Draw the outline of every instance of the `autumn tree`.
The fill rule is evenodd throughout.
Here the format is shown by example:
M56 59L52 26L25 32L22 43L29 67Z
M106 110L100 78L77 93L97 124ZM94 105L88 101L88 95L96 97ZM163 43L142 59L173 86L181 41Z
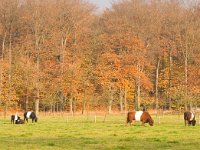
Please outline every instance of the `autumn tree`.
M0 89L1 91L0 96L4 96L0 98L3 100L4 106L4 116L8 115L7 114L7 110L10 104L10 102L14 100L13 93L15 93L15 90L13 90L14 86L13 88L14 83L12 82L13 72L13 45L15 45L14 41L15 41L17 37L18 13L18 1L14 0L6 1L2 0L4 1L1 1L1 6L0 10L1 16L0 20L1 26L2 47L1 52L1 61L0 76L1 76L0 80L0 84L1 88Z

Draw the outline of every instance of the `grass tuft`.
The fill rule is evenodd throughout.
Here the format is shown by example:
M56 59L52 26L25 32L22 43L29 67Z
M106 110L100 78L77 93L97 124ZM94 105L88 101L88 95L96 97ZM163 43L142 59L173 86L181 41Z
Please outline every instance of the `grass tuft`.
M55 146L55 143L51 143L51 142L46 145L50 146Z

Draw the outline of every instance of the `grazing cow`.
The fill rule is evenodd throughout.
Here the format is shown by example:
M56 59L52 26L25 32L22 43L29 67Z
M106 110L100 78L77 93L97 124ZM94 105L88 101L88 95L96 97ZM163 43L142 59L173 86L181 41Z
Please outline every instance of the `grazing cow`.
M142 111L135 111L131 112L128 112L127 117L127 125L129 123L131 126L132 121L141 121L143 126L145 123L149 123L150 126L153 126L154 122L149 113L145 111L144 112Z
M37 122L38 119L35 113L30 111L29 112L25 112L24 115L24 122L26 119L27 123L29 118L32 119L32 123L35 122Z
M187 111L188 112L184 112L184 117L185 125L186 127L186 122L187 122L189 127L191 125L195 126L196 122L194 113Z
M16 114L15 115L11 115L11 124L16 124L17 120L21 118Z

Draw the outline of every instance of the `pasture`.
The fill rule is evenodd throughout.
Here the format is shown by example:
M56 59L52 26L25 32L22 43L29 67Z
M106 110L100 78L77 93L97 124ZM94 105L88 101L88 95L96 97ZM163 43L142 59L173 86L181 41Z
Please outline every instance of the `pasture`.
M97 122L94 124L94 116L74 116L74 117L65 115L49 116L40 115L39 118L38 123L31 123L30 119L28 124L17 125L10 124L10 118L4 119L0 116L0 149L9 150L25 150L29 149L34 150L57 150L61 149L78 150L95 150L93 149L100 150L148 150L161 150L165 149L172 150L177 150L200 149L200 126L198 125L189 127L184 125L183 116L178 117L177 115L165 115L160 118L160 123L159 125L156 116L152 116L155 122L154 126L152 127L147 123L145 127L140 125L140 123L134 123L131 127L125 125L126 115L108 115L105 122L103 122L105 116L97 116Z

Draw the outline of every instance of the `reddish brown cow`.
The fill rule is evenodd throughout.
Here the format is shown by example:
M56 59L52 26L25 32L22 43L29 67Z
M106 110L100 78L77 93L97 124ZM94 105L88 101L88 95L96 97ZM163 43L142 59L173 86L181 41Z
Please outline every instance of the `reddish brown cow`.
M186 121L189 127L191 125L195 126L196 122L194 113L187 111L188 112L184 112L184 116L185 124L186 127Z
M149 113L145 111L144 112L142 111L135 111L131 112L128 112L127 117L127 125L129 123L131 126L132 121L141 121L143 126L145 123L149 123L150 126L153 126L154 122Z

